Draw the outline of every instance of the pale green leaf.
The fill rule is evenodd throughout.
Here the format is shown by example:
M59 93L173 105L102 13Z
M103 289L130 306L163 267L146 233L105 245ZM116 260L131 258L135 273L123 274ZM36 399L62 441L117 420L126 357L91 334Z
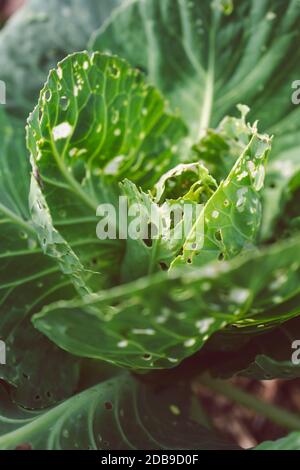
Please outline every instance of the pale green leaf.
M183 253L172 264L171 269L187 263L198 265L203 265L210 261L228 259L232 258L240 253L244 249L250 248L255 244L261 221L261 202L260 193L264 184L266 162L271 148L271 142L268 136L259 135L254 127L252 131L252 136L249 143L236 162L225 180L221 182L218 188L204 206L186 239L183 246Z
M196 223L197 217L197 205L201 205L208 200L217 188L217 183L209 174L207 169L199 163L178 165L163 175L157 183L151 193L146 193L136 187L132 182L125 180L121 185L122 192L127 198L128 206L137 205L145 234L140 234L138 239L128 238L126 245L126 250L122 265L122 279L128 281L161 270L168 269L175 256L179 254L189 227ZM129 229L131 221L129 220Z
M96 233L97 222L96 211L100 204L109 203L117 207L119 191L118 182L126 176L144 187L151 187L160 175L177 160L175 144L185 135L185 127L179 118L167 113L164 100L156 90L147 84L139 71L131 68L124 60L97 53L91 56L84 52L69 56L51 72L40 97L39 104L28 120L28 145L32 154L34 173L37 180L32 182L31 202L35 216L35 222L43 248L51 256L64 262L66 252L65 239L73 250L71 263L75 265L76 276L80 278L78 260L85 269L80 282L83 287L88 285L94 292L107 284L119 282L119 268L125 245L121 240L98 240ZM65 271L70 267L69 254Z

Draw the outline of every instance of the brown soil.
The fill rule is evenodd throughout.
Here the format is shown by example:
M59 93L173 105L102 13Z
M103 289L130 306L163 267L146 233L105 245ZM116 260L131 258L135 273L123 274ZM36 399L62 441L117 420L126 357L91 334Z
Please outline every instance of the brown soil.
M283 428L264 417L258 415L254 412L234 403L225 397L215 393L201 385L197 385L197 393L202 404L203 408L210 417L215 428L223 435L234 441L243 448L255 447L258 443L267 440L275 440L286 435L289 431ZM241 378L235 378L230 381L245 391L256 396L261 399L295 413L300 414L300 379L286 381L282 380L258 381Z

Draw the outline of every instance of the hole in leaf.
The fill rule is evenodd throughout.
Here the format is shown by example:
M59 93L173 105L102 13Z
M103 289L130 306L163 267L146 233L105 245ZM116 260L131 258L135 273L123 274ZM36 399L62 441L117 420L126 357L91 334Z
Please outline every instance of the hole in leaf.
M120 71L119 67L115 64L111 64L110 66L109 64L108 71L109 74L112 78L117 79L120 75Z
M148 73L147 67L146 69L144 66L140 65L136 65L135 68L145 75L149 74Z
M51 99L52 95L52 94L51 90L47 89L45 93L45 98L48 103Z
M217 230L215 233L215 239L218 241L222 241L222 234L221 230Z
M168 266L165 264L167 263L161 262L159 264L161 268L163 271L167 271L168 270Z
M157 227L153 224L149 223L147 227L147 237L143 240L146 246L151 247L153 243L153 238L155 238L156 237L158 232Z
M143 240L146 246L151 247L152 245L152 240L149 238L147 238Z
M108 410L112 410L113 406L111 402L105 402L105 409Z

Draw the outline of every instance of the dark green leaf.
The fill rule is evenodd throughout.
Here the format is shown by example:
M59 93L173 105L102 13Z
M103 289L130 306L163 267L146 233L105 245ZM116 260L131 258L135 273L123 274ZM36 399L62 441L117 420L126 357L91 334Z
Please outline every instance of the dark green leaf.
M248 0L241 2L232 2L233 7L224 12L220 1L202 0L164 0L134 0L120 9L94 36L92 43L93 50L109 50L128 59L131 64L138 65L144 69L152 82L169 98L174 108L178 107L191 129L192 134L197 136L208 127L216 127L224 116L233 113L236 105L241 102L251 107L252 112L251 119L260 119L265 132L279 134L275 154L295 150L299 142L299 121L300 110L292 102L292 82L298 78L298 67L300 54L298 29L300 14L300 7L297 1L289 0L283 4L281 0Z
M295 261L295 254L299 249L299 238L284 244L280 244L261 252L257 251L247 256L230 261L192 269L187 272L175 271L169 276L160 273L77 301L61 302L45 307L42 312L34 317L34 325L59 346L75 355L98 358L126 367L139 369L168 368L199 350L212 334L228 325L244 330L250 335L299 315L299 307L293 305L286 309L286 302L292 301L299 293L299 282L300 270L298 261Z
M169 389L168 387L159 389L144 385L128 375L122 375L88 389L53 408L40 413L26 411L13 405L6 391L1 386L0 433L0 449L28 448L33 449L66 449L70 450L83 449L122 450L145 449L232 449L239 447L220 438L191 420L189 416L190 394L186 387L178 385Z
M270 450L274 451L279 450L290 450L288 451L295 450L300 450L300 432L292 432L286 436L275 441L266 441L260 444L253 449L254 450Z
M0 129L2 150L0 156L1 165L0 178L0 256L1 260L0 275L0 302L1 306L0 327L0 338L6 342L7 354L7 363L0 366L0 376L15 387L15 399L26 406L35 407L46 406L69 395L75 389L78 376L77 363L33 328L29 317L45 305L61 298L67 299L74 296L74 290L68 279L64 278L56 264L44 256L39 246L30 216L27 200L30 177L29 163L25 151L25 136L19 122L9 122L1 109L0 120ZM54 380L53 371L60 380Z

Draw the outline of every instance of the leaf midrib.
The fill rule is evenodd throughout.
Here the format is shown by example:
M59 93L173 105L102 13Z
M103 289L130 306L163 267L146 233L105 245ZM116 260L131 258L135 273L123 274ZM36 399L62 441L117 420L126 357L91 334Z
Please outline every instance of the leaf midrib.
M212 23L209 35L208 58L208 64L206 78L206 82L205 86L203 103L202 108L198 132L198 139L200 140L203 135L203 133L209 126L211 118L214 94L215 67L215 59L216 36L217 22L218 16L215 14L213 17Z

